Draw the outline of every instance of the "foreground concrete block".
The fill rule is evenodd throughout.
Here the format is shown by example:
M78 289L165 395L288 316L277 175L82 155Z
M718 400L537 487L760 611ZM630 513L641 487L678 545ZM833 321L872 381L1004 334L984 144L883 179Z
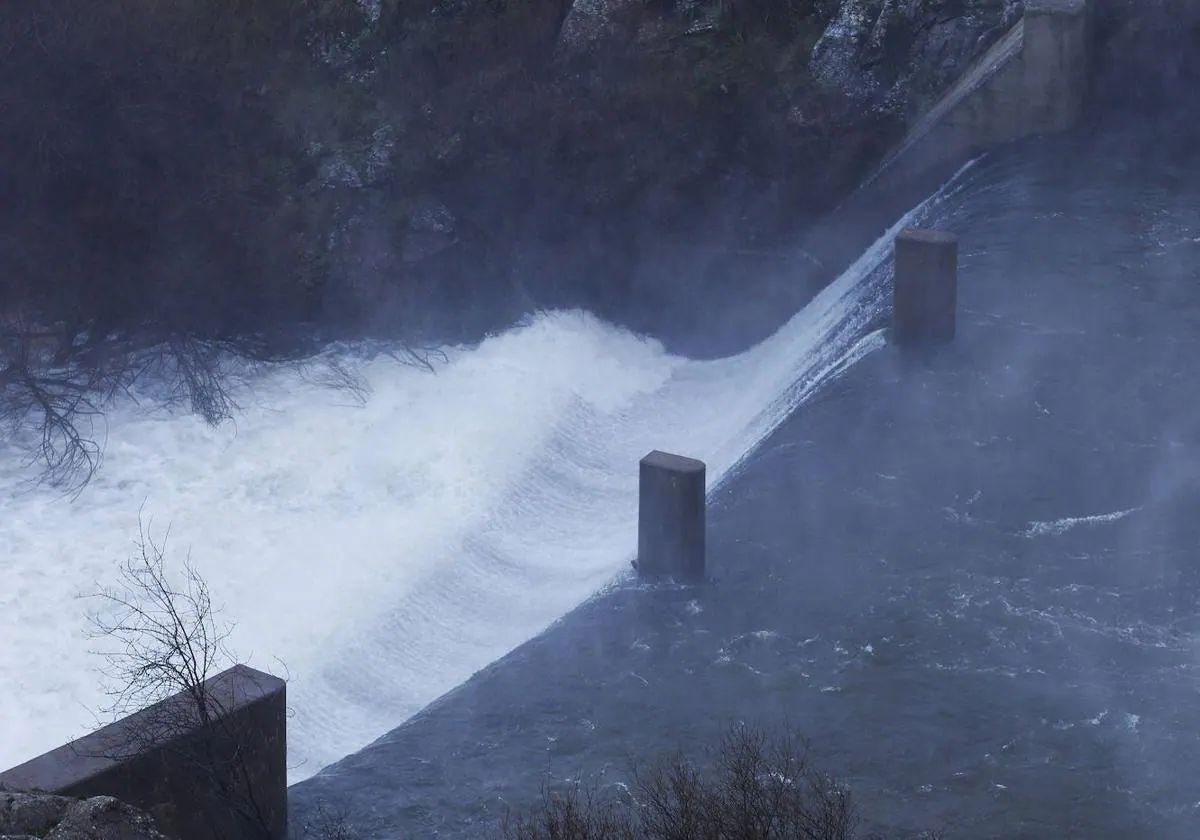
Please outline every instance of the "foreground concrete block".
M953 340L956 328L958 240L955 235L941 231L907 228L895 239L893 342L901 347L947 343Z
M214 714L205 726L199 723L195 704L179 694L0 774L0 788L44 792L78 798L109 796L151 813L164 833L179 840L208 840L212 838L259 837L282 840L287 837L286 782L286 685L282 680L240 664L204 682Z
M703 579L705 572L705 530L706 524L705 491L706 467L701 461L654 450L640 461L639 484L638 565L640 577L647 578L671 577L680 580L696 582Z

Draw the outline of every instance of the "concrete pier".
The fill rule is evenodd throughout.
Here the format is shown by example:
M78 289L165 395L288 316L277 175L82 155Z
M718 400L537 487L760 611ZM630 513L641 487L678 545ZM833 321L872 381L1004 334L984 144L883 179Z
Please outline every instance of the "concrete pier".
M899 346L911 346L949 343L955 336L957 296L957 236L943 231L908 228L901 232L895 240L892 341Z
M706 465L701 461L655 450L641 460L639 476L638 571L643 579L670 577L682 581L696 582L704 579L705 571L705 529L706 525L705 492Z

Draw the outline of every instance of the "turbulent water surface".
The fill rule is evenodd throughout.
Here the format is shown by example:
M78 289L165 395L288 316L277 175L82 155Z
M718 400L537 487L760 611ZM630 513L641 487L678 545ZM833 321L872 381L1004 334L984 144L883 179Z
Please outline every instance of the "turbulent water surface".
M1195 837L1200 795L1185 769L1199 763L1200 422L1195 360L1200 349L1200 175L1120 127L1020 145L979 163L910 220L948 228L962 236L959 338L954 347L925 360L898 356L872 330L886 310L888 237L770 340L727 360L693 362L579 312L546 313L475 348L451 348L434 376L352 347L335 356L371 386L363 406L285 367L253 371L236 421L214 429L183 413L127 403L109 414L105 466L84 494L68 501L26 484L30 474L15 449L0 456L0 685L0 766L20 761L83 731L102 700L79 594L111 581L144 516L158 535L170 524L169 556L190 555L235 626L232 647L255 666L289 674L291 795L297 827L322 800L342 804L364 836L484 837L506 807L534 802L539 787L589 775L602 785L621 780L629 757L710 737L722 720L791 721L812 739L818 761L851 781L869 824L895 832L938 827L957 837ZM712 583L699 589L642 588L624 574L635 542L636 460L652 448L680 451L710 463ZM516 651L390 733L420 708L514 647ZM548 633L522 643L602 589Z
M694 589L644 588L627 579L369 747L291 789L297 825L323 800L341 803L367 836L486 837L506 809L536 802L539 787L589 779L604 791L620 791L630 759L712 738L725 721L790 722L811 738L818 763L850 781L868 825L896 835L937 827L952 837L1196 837L1200 795L1189 768L1200 764L1200 562L1200 398L1195 363L1200 346L1200 176L1152 141L1110 126L1014 147L978 164L927 220L961 235L960 323L955 345L927 358L877 351L789 417L711 498L709 585ZM724 395L754 391L751 378Z
M190 556L233 628L231 648L252 665L289 676L289 765L293 782L374 739L613 580L628 564L635 543L636 461L653 448L681 451L706 460L714 484L815 389L882 341L867 330L883 309L885 238L839 281L771 338L737 357L699 363L666 354L656 342L611 327L579 311L546 313L475 348L448 348L432 374L359 347L332 352L327 359L358 376L370 391L361 406L347 392L321 387L321 362L303 375L291 366L250 370L235 419L213 429L186 412L156 409L152 398L117 406L108 414L103 469L77 499L28 485L33 474L16 445L0 453L0 684L17 687L0 695L0 767L18 763L84 732L105 700L82 595L114 582L117 564L131 554L141 518L152 538L167 539L168 564Z

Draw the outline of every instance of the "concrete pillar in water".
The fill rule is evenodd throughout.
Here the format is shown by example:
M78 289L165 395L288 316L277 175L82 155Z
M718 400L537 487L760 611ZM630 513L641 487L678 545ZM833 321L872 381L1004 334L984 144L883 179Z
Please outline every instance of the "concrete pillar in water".
M639 479L638 568L641 578L669 577L695 582L703 579L705 572L705 490L706 466L701 461L655 450L641 460Z
M948 343L954 339L957 298L957 236L943 231L907 228L896 237L895 247L892 342L902 346Z

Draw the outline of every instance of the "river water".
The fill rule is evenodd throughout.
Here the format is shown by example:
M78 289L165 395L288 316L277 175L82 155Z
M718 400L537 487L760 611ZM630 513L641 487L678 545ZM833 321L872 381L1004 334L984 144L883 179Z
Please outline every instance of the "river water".
M886 288L876 269L886 258L889 242L883 238L846 273L766 340L726 358L695 360L667 352L661 344L577 311L543 312L474 346L443 347L429 370L396 362L382 345L335 346L304 367L225 362L239 409L232 420L212 428L181 406L164 404L152 380L111 406L92 432L105 444L102 468L81 494L69 499L38 483L18 437L0 443L0 683L20 688L0 695L0 768L17 764L88 730L106 702L101 640L89 639L90 592L112 585L141 528L164 549L170 575L189 559L210 587L234 657L289 679L289 780L298 781L385 733L618 578L636 545L637 461L653 448L683 451L706 460L713 487L801 404L883 340L871 327L882 317ZM353 376L360 390L327 387L344 379ZM908 219L931 212L943 195Z
M710 583L696 588L642 587L628 573L553 626L378 740L291 789L293 827L299 830L321 802L343 808L363 837L488 837L505 809L534 803L540 787L582 780L611 792L628 779L629 760L709 741L731 720L772 727L787 720L810 739L814 760L851 784L867 827L900 837L933 827L952 837L1194 837L1200 834L1200 790L1188 768L1200 765L1200 516L1200 178L1189 149L1115 118L1069 136L1020 144L987 157L965 172L920 221L960 235L959 335L954 345L926 358L904 357L869 335L888 280L886 259L843 286L863 315L852 324L866 344L844 337L828 361L857 347L847 374L822 379L815 397L788 402L788 413L745 461L727 457L710 497ZM518 586L503 595L516 615L527 608ZM734 374L749 383L768 353ZM559 562L570 563L572 535L562 532ZM529 578L560 573L551 558ZM712 424L701 411L681 423Z

